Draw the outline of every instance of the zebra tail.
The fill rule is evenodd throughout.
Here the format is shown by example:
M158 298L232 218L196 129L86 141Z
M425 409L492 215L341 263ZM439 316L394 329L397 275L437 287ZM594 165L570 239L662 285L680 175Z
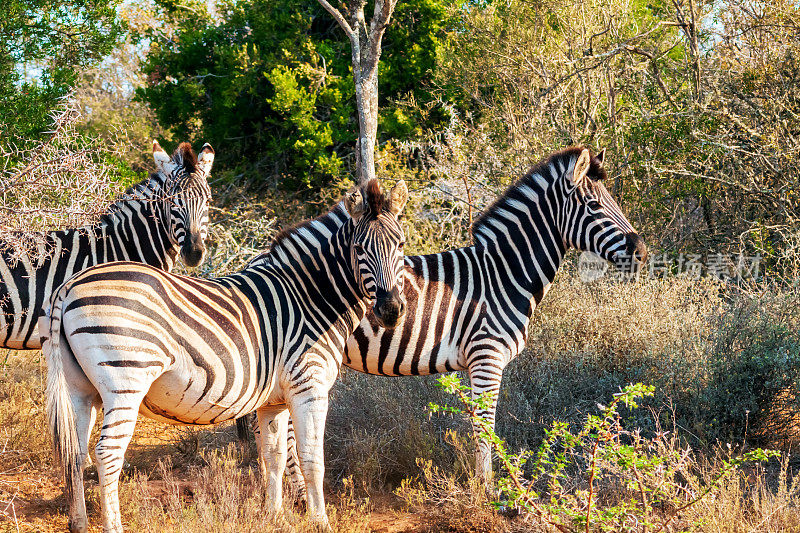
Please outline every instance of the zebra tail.
M65 357L71 356L69 346L61 328L61 314L64 291L59 291L53 296L51 312L39 319L39 327L43 342L42 350L47 362L46 407L53 441L54 453L60 460L64 470L65 482L65 489L68 501L72 502L73 480L82 478L81 466L78 460L80 451L75 416L63 363Z

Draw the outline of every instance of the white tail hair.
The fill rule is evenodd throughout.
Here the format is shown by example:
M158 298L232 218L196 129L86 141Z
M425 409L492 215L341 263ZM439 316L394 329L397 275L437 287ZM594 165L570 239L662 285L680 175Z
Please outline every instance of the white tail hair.
M54 453L60 460L64 470L68 500L72 501L73 483L75 476L82 476L81 468L79 464L79 444L73 407L69 392L69 387L64 370L63 359L69 349L65 338L62 338L61 317L64 290L58 290L52 297L52 307L50 312L39 318L38 324L42 342L42 350L47 363L46 408L47 409L49 425L53 439Z

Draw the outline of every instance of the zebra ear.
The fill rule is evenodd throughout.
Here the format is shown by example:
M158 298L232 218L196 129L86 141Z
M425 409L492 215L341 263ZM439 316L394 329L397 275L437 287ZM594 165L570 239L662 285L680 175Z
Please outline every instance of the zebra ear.
M600 153L595 156L595 158L600 167L602 167L604 163L605 154L606 150L604 147L600 152Z
M153 155L156 167L159 172L169 173L173 170L175 166L170 157L163 149L155 139L153 142Z
M364 214L365 208L363 195L359 189L346 194L344 200L345 206L352 219L356 220Z
M406 205L408 198L408 189L404 181L401 178L391 190L389 196L389 205L388 203L389 210L396 218Z
M203 147L198 156L198 162L197 166L199 170L203 171L204 175L209 175L215 156L215 152L209 143L205 143Z
M575 186L579 186L586 178L591 163L589 151L588 149L583 149L574 165L574 170L572 178L572 181Z

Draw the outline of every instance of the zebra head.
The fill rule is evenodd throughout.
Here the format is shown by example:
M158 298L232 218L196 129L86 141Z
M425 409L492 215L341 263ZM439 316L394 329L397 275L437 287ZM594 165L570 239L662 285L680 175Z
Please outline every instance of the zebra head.
M405 238L398 217L408 200L408 190L402 179L391 190L387 200L378 181L373 179L365 185L346 195L344 202L352 224L351 257L353 270L361 293L374 302L373 311L374 315L383 327L392 328L404 314L406 309L403 293L404 244Z
M605 259L612 262L620 269L628 271L636 271L647 257L647 249L643 240L634 229L602 182L607 175L603 166L605 150L593 156L587 148L569 149L565 154L574 154L567 162L561 181L565 199L561 231L567 243L579 250L593 252Z
M164 176L163 199L165 203L163 213L171 242L179 248L181 257L186 265L191 267L199 265L203 260L206 250L204 242L207 235L209 218L208 211L211 194L207 179L211 169L215 154L213 149L207 142L197 156L189 143L181 143L171 158L154 140L153 153L158 172Z

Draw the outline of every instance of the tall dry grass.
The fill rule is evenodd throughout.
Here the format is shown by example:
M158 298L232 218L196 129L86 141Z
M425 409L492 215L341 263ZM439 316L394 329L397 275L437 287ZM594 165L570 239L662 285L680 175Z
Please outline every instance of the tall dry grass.
M44 400L44 364L38 352L16 352L6 351L0 354L0 473L8 474L17 473L51 464L50 443L46 430L46 418Z
M302 512L298 512L288 501L283 513L276 515L268 511L269 503L265 499L265 488L255 468L241 467L239 451L233 445L227 447L204 451L199 454L202 464L176 470L168 457L158 461L152 474L138 473L121 487L121 506L126 516L126 525L129 531L160 533L210 532L229 533L314 531L315 527ZM338 504L329 506L329 518L334 529L344 533L368 532L367 523L370 506L369 500L352 497L345 492L346 497L333 500Z

